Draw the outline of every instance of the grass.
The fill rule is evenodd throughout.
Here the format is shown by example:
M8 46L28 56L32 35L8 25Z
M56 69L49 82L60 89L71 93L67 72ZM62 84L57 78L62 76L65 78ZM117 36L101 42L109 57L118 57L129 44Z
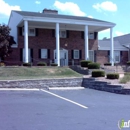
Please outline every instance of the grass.
M124 77L120 80L120 83L126 83L130 81L130 73L125 73Z
M56 78L71 77L82 77L82 75L77 73L77 72L74 71L67 67L0 67L0 80L7 80L22 79L33 79L48 78Z

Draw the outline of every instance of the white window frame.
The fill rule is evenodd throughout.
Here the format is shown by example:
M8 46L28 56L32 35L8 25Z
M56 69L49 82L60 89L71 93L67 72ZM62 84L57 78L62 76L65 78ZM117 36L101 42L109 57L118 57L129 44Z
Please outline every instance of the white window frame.
M66 30L60 30L59 35L60 33L60 38L66 38L67 35Z
M94 62L94 50L89 50L89 60L92 60L90 61ZM91 52L92 54L92 59L90 59L90 54Z
M28 28L28 36L36 36L35 28ZM24 26L22 29L22 34L24 37ZM34 33L31 33L30 30L34 30Z
M94 38L94 33L89 33L88 38L93 40Z
M120 51L116 50L114 52L114 59L115 63L120 63ZM116 54L118 54L119 60L116 60Z
M79 53L81 52L78 50L73 50L73 53L74 59L79 59L80 55ZM78 55L77 56L75 55L78 51Z
M48 57L48 50L44 48L45 49L41 49L41 59L47 59Z

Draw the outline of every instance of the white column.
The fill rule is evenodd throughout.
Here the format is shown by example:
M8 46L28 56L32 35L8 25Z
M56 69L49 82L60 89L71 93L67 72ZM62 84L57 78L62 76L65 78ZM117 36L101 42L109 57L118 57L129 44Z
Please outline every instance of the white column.
M113 28L110 28L110 38L111 44L110 57L110 61L112 66L114 66L114 51L113 38Z
M88 27L89 26L85 25L85 37L84 35L85 39L85 60L89 60L89 52L88 39Z
M24 45L25 53L25 57L24 62L27 63L28 63L28 21L24 21Z
M56 62L58 65L59 67L60 65L60 46L59 43L60 45L59 34L59 23L56 23Z

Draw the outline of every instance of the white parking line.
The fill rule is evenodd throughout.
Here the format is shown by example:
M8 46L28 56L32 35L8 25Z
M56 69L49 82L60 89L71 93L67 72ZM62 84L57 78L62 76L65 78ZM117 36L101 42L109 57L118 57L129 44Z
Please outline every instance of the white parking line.
M68 99L53 93L45 90L41 89L41 91L45 92L59 98L72 103L86 109L89 108L83 105Z
M52 90L75 90L86 89L83 87L52 87L51 89L51 87L47 89Z
M35 89L31 88L33 89L20 88L0 88L0 91L11 91L9 90L18 91L39 91L39 89Z

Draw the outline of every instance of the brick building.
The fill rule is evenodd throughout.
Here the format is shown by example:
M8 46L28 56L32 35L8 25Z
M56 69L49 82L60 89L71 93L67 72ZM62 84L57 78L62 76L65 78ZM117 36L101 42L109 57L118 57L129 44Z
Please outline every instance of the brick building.
M66 66L75 64L79 64L80 60L87 59L85 60L90 60L96 62L98 62L97 54L98 50L98 32L110 28L110 33L111 37L110 41L111 45L111 55L113 58L113 40L112 31L115 24L113 23L108 22L90 18L86 17L71 16L67 15L62 15L58 14L58 11L54 10L52 10L44 9L42 13L33 12L19 11L12 11L10 16L9 23L10 24L8 24L11 29L11 33L10 35L14 36L14 38L17 44L13 45L13 52L10 56L5 59L6 64L11 65L20 65L24 62L29 63L27 62L32 62L34 66L35 64L36 66L37 62L42 61L46 62L48 65L53 62L58 64L58 66ZM111 61L112 63L113 65L113 61Z

